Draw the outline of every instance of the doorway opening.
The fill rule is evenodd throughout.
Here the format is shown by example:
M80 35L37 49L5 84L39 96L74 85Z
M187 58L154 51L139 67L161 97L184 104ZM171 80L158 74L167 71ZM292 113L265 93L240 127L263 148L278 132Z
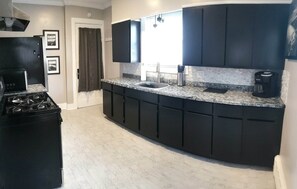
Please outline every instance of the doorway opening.
M78 78L79 62L79 28L100 29L101 31L101 40L103 69L104 69L103 74L104 76L105 74L105 61L104 32L104 21L100 20L89 19L73 18L72 19L72 40L74 44L72 46L72 51L73 73L73 90L74 106L75 108L79 108L97 105L102 103L103 102L102 97L102 90L96 90L88 92L78 92L78 88L79 82Z

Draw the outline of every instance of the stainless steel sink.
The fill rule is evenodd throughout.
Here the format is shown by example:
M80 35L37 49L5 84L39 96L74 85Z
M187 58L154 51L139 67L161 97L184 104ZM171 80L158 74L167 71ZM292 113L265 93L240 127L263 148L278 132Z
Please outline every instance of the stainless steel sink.
M151 82L147 81L145 82L141 82L136 84L136 85L147 88L157 89L169 86L169 84L163 83Z

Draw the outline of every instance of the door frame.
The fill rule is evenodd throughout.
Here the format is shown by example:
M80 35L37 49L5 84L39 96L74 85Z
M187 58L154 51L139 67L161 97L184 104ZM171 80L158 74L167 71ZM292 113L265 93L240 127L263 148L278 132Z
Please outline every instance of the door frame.
M78 89L77 85L78 81L77 76L77 63L78 59L77 52L78 54L79 34L79 27L94 28L100 28L101 30L101 34L102 52L103 70L104 76L105 74L105 53L104 32L104 21L102 20L92 19L76 18L72 18L71 20L72 34L72 67L73 77L72 75L73 81L73 109L77 109L78 107Z

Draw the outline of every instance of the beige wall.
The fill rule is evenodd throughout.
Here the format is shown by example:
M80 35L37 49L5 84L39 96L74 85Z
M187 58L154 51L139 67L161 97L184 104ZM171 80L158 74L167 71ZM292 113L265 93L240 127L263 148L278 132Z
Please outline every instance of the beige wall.
M297 139L297 100L297 61L286 61L285 70L289 72L290 76L288 98L286 106L284 122L283 127L282 140L281 151L280 155L286 181L287 187L289 189L293 189L297 188Z
M103 20L103 11L98 9L87 8L74 6L65 6L65 28L66 50L66 57L67 79L66 77L67 85L67 103L69 104L73 103L73 75L72 77L73 72L72 57L72 47L73 43L72 41L71 20L73 18L85 18ZM91 17L88 17L88 13L91 13Z
M112 0L112 22L115 22L127 19L138 19L142 17L149 16L165 12L168 12L180 9L184 6L195 5L193 4L212 2L227 2L227 0L217 0L213 1L207 0ZM235 2L260 2L257 0L238 0ZM273 2L270 0L261 0L261 2ZM290 0L279 0L282 2L290 2Z
M174 10L181 9L182 5L184 4L188 4L194 1L195 0L141 0L112 0L112 21L115 22L131 18L132 19L137 19L146 16L148 16L163 12L166 12Z
M14 4L19 8L28 14L31 18L30 24L28 26L25 32L6 32L0 31L0 37L31 37L34 35L42 35L44 29L55 30L59 30L60 38L60 50L47 50L45 53L46 56L60 56L60 75L48 75L49 87L49 93L56 103L61 103L66 102L66 82L65 77L66 79L65 68L65 50L64 27L64 7L50 6L31 5L25 4Z
M105 78L115 78L120 77L120 64L118 63L114 63L112 60L112 32L111 28L112 12L111 7L110 7L106 9L105 9L103 13L104 17L104 21L105 37Z
M31 16L31 21L25 32L0 32L0 37L18 37L38 35L42 35L44 29L55 30L59 30L60 34L60 50L48 50L45 52L46 56L60 56L60 64L61 68L59 75L48 75L49 85L49 93L56 103L66 103L70 104L73 103L73 99L72 56L72 43L71 20L73 18L86 18L102 20L106 18L108 23L111 23L111 8L107 9L104 16L103 10L73 6L64 6L66 7L54 6L34 5L28 4L14 4L19 8ZM106 50L107 61L111 63L111 40L106 47L109 50ZM118 73L117 66L114 66L109 69L107 76L113 76L113 73ZM106 24L107 30L106 28L107 37L111 38L111 25ZM90 17L88 17L88 13L92 13Z

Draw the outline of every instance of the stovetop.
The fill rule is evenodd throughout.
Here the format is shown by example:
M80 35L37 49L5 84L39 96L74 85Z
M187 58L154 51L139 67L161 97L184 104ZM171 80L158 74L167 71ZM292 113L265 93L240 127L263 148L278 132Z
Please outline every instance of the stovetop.
M47 94L48 93L35 93L31 94L24 94L8 96L5 99L4 110L4 114L9 115L21 114L28 113L36 113L50 110L59 108Z

